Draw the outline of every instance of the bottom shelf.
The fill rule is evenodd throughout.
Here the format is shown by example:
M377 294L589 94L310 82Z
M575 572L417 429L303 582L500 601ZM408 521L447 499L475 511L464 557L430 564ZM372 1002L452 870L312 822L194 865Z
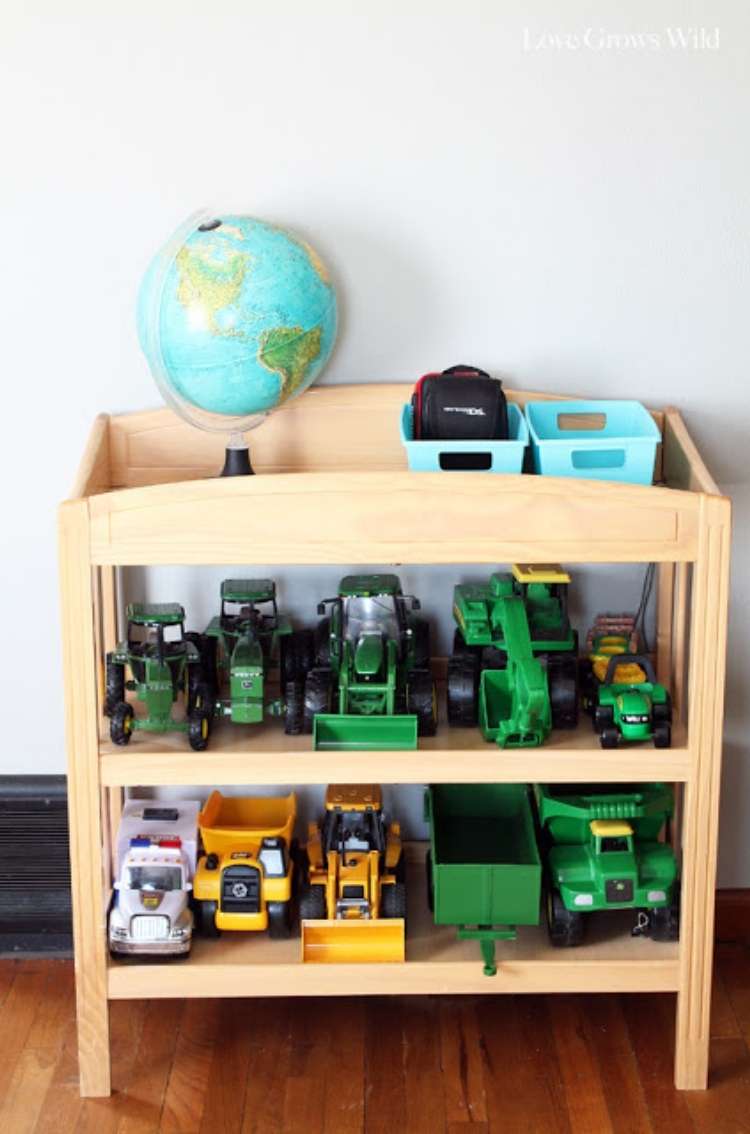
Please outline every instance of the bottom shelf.
M585 992L638 992L677 991L678 981L678 943L665 944L631 936L632 912L591 916L584 945L566 951L550 946L545 927L520 927L516 941L496 943L497 974L485 977L478 942L457 940L455 927L435 927L426 904L424 877L424 849L411 847L408 875L409 911L406 963L380 964L303 964L300 960L300 942L298 932L288 941L272 941L264 934L224 934L217 940L196 939L189 959L151 965L110 960L108 970L109 999L368 995L389 994L455 994Z

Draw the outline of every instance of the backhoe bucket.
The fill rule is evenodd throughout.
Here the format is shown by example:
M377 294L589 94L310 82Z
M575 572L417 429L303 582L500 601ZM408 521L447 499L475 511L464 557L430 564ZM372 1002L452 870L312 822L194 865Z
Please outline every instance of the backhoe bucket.
M417 748L417 718L414 714L392 715L317 714L314 719L313 748L319 750L405 750Z
M513 672L509 668L501 670L484 670L481 676L479 696L479 723L484 736L502 747L528 747L542 744L547 734L542 720L534 713L522 710L519 705Z
M302 920L301 927L302 961L312 963L376 963L405 961L405 919L358 919L319 920Z

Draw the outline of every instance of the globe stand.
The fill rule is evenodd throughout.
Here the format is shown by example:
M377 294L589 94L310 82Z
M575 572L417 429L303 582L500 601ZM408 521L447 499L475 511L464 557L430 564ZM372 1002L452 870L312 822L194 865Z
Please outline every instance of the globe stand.
M242 435L233 435L225 452L225 462L220 476L225 477L249 475L254 475L249 456L249 449Z

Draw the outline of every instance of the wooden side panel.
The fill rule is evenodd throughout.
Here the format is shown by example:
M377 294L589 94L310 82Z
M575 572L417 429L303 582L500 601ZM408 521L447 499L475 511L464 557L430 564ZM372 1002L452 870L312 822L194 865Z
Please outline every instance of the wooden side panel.
M605 562L680 561L696 557L699 496L659 488L517 476L480 477L475 474L341 472L204 480L113 492L91 500L93 562L100 564L213 563L490 563L520 561Z
M663 427L663 455L662 459L664 480L669 486L678 489L719 495L720 491L704 462L695 444L689 434L682 418L677 410L670 408L665 411Z
M103 864L103 837L98 776L97 683L95 660L94 590L89 558L89 527L87 502L77 501L63 505L60 514L60 566L62 610L63 668L65 687L66 733L69 774L69 812L80 1076L81 1094L88 1097L109 1095L110 1085Z
M729 569L730 522L728 500L704 497L698 562L694 567L690 653L688 722L693 773L685 789L682 830L683 864L680 959L680 986L678 996L675 1078L678 1089L702 1089L707 1085L713 940L713 923L717 851Z
M111 486L109 460L110 451L109 436L110 416L101 413L94 421L77 473L72 493L72 499L78 499L108 491Z

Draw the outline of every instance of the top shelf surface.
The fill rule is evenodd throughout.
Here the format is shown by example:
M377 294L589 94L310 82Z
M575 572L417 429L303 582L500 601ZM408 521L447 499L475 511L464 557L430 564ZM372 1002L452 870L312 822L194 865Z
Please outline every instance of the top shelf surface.
M409 472L398 432L398 415L412 388L404 384L314 387L250 435L252 458L258 476L222 479L215 475L223 460L223 438L193 430L168 409L97 418L75 487L74 499L87 499L90 520L91 560L93 564L374 563L491 563L515 561L610 562L691 561L697 558L700 515L705 497L720 494L676 410L653 413L663 435L659 461L664 487L520 475ZM513 401L547 399L549 395L507 392Z

